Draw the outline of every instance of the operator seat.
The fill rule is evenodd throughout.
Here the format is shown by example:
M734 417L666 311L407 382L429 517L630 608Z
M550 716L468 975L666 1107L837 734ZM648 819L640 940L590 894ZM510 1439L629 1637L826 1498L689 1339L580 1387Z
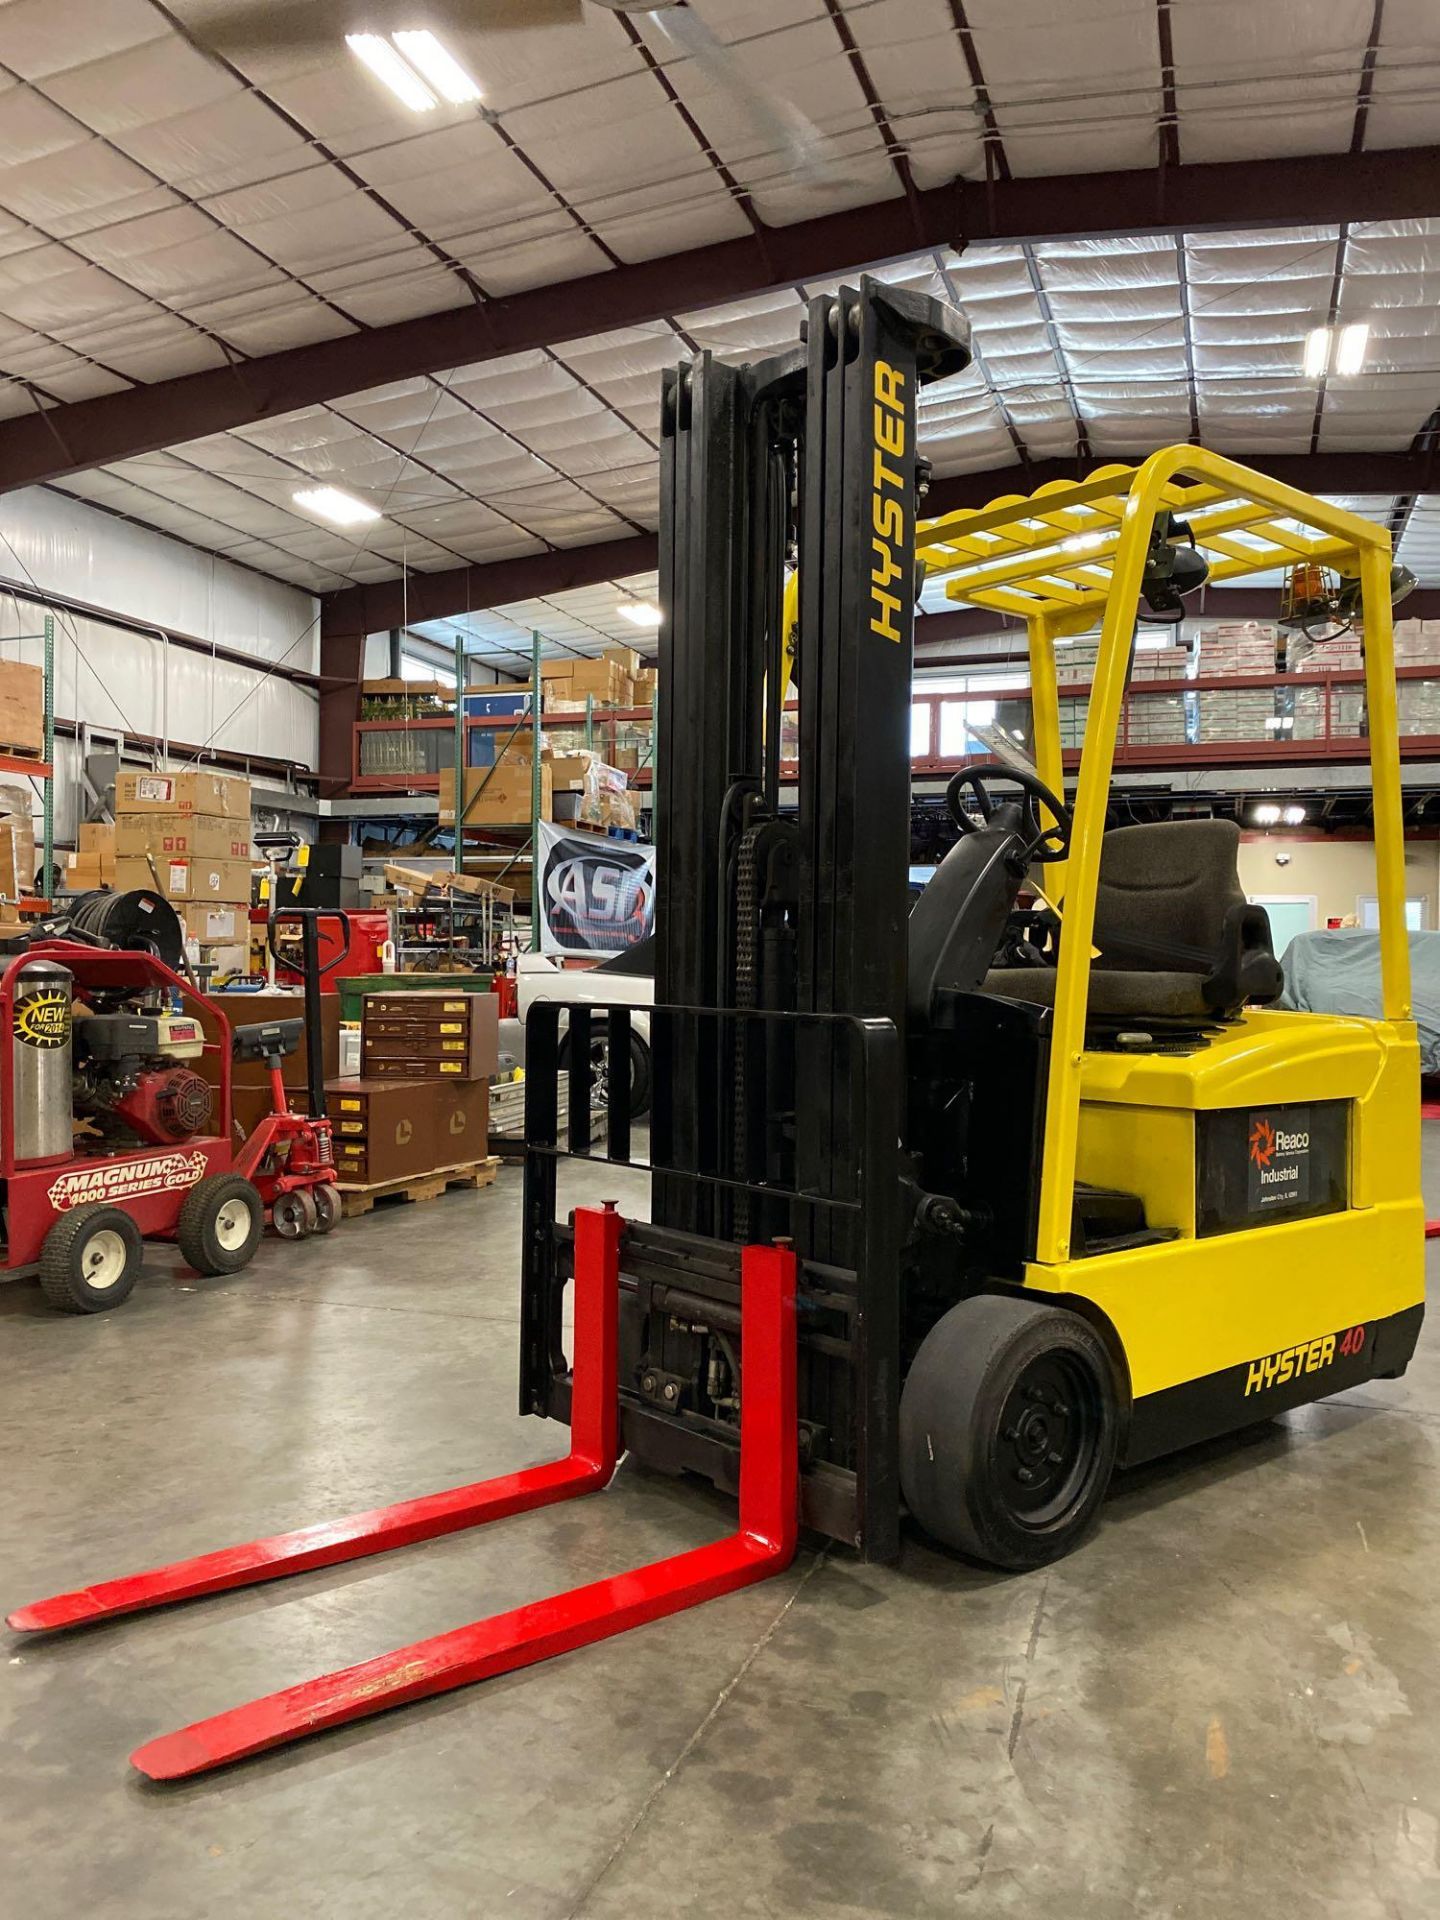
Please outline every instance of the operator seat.
M1233 1014L1248 1002L1273 1002L1283 989L1283 974L1274 954L1267 914L1246 900L1238 875L1239 826L1228 820L1198 820L1139 825L1111 830L1103 839L1093 939L1100 956L1091 965L1087 1018L1104 1023L1146 1021L1171 1025L1210 1021ZM994 967L985 975L983 991L1003 997L1053 1006L1057 977L1055 967Z

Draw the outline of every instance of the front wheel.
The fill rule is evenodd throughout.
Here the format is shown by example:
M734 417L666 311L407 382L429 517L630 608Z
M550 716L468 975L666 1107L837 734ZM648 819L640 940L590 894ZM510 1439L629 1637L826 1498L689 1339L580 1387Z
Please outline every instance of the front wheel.
M48 1303L59 1310L72 1313L98 1313L117 1306L127 1299L136 1284L142 1260L142 1237L134 1219L117 1207L98 1203L75 1209L61 1216L49 1230L42 1245L39 1267L40 1285Z
M297 1239L308 1235L316 1230L319 1217L317 1203L305 1189L295 1189L276 1196L271 1208L271 1221L278 1235L287 1239Z
M925 1530L942 1543L997 1567L1019 1572L1046 1564L1070 1552L1091 1524L1111 1478L1118 1444L1117 1392L1109 1353L1091 1325L1072 1312L1013 1296L981 1295L953 1306L926 1335L907 1376L900 1405L900 1473L906 1501Z

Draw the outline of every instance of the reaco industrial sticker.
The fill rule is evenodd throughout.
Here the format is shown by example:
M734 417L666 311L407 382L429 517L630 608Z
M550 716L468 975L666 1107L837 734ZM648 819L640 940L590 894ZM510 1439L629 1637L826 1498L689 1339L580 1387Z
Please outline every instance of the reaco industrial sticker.
M1265 1112L1252 1112L1248 1132L1249 1182L1249 1205L1252 1211L1309 1200L1310 1194L1310 1117L1308 1109L1288 1107L1276 1118Z

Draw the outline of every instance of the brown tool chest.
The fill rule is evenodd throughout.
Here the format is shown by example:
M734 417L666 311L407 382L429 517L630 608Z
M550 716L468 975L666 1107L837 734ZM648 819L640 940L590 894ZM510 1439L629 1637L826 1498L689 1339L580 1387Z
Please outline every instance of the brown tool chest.
M407 1178L484 1156L487 1150L489 1085L483 1081L436 1082L423 1079L380 1079L364 1076L327 1083L327 1102L334 1127L334 1145L338 1177L343 1184L369 1185Z
M456 994L441 991L366 995L362 1009L362 1070L366 1076L389 1080L487 1080L498 1069L498 1019L496 998L490 994Z

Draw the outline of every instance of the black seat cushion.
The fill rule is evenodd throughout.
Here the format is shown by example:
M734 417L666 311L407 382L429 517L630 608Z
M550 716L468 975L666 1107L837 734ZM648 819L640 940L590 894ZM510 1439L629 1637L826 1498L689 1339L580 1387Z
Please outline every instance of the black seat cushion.
M1249 904L1239 881L1237 858L1241 830L1230 820L1199 820L1147 824L1112 830L1103 840L1093 937L1099 955L1091 969L1088 1012L1095 1019L1174 1019L1226 1015L1248 1002L1266 1002L1277 998L1284 985L1264 909ZM1023 968L991 969L984 990L1045 1005L1054 1004L1054 970Z
M1191 1019L1208 1021L1214 1017L1203 996L1204 976L1191 972L1103 970L1097 966L1092 970L1089 986L1088 1015L1098 1019ZM1058 972L1049 966L993 969L985 977L982 991L1050 1007L1054 1004Z

